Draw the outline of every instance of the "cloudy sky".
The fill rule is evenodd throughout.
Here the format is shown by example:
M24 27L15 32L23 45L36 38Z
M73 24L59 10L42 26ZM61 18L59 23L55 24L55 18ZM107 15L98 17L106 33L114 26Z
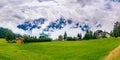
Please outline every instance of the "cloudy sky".
M8 28L12 30L16 33L22 33L20 34L29 33L27 32L17 28L17 25L21 24L26 21L29 21L40 18L42 17L47 19L48 21L48 23L44 25L46 25L51 21L53 21L61 17L63 17L67 19L72 18L74 21L84 23L87 18L89 20L88 24L92 26L93 23L97 22L103 25L103 27L99 28L108 31L110 31L112 28L114 22L120 20L120 0L0 0L0 27L3 27ZM92 30L96 29L94 27L90 29ZM33 32L36 33L36 30Z

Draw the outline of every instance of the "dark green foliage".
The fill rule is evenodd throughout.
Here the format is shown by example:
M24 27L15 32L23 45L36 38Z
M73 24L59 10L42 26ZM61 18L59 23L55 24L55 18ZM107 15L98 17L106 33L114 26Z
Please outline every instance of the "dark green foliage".
M14 34L14 38L17 38L22 37L20 34Z
M111 31L110 34L113 38L114 36L113 31Z
M67 33L65 31L64 36L64 40L67 39Z
M89 32L90 39L93 39L93 33L94 32L90 31Z
M24 41L25 43L25 41L29 41L30 40L30 36L27 35L23 35Z
M87 31L83 39L87 40L90 39L89 32Z
M38 38L47 38L45 36L41 36Z
M113 37L117 37L120 36L120 22L116 22L114 25L114 26L113 30L111 34Z
M82 39L82 34L77 33L79 34L76 36L80 39Z
M75 38L71 37L67 37L67 41L75 41Z
M7 30L6 37L6 39L8 42L14 40L14 34L11 30Z
M58 38L58 40L63 40L63 36L61 35L59 35Z
M0 27L0 38L5 38L6 36L7 31L8 29Z
M94 32L93 37L93 39L97 39L98 37L98 33Z
M92 39L93 39L93 35L92 31L87 31L83 39L87 40Z
M48 42L53 40L51 38L47 38L43 37L43 36L38 38L36 37L24 35L24 37L23 35L24 41L25 43L30 42Z
M39 41L37 42L48 42L53 40L50 38L40 38L38 39Z

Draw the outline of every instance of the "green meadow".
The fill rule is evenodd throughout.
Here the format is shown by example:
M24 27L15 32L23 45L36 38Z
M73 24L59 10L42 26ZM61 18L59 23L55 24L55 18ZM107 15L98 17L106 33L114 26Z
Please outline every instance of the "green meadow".
M116 47L120 45L120 40L117 38L107 38L103 39L90 40L76 41L59 41L45 42L29 43L20 44L12 43L7 43L4 39L0 39L0 60L103 60L109 53L111 51L116 48Z

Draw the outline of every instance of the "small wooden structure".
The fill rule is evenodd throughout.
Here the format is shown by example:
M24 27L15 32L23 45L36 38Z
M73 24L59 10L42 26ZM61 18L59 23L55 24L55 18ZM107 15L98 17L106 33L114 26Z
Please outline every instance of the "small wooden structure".
M23 38L19 37L20 38L16 38L16 43L20 43L18 44L24 43Z
M78 37L75 37L75 40L80 41L78 40L82 40Z
M120 39L120 36L116 37L119 39Z

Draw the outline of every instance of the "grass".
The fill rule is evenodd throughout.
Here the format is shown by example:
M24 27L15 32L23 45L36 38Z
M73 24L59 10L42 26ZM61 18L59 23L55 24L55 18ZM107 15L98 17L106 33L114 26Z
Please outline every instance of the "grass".
M119 45L120 45L120 40L116 38L108 38L104 39L91 40L87 41L67 41L61 42L63 41L59 42L60 41L52 42L45 42L33 43L19 44L11 43L7 43L4 39L0 39L0 60L103 60L105 56L107 56L109 53L111 51Z

